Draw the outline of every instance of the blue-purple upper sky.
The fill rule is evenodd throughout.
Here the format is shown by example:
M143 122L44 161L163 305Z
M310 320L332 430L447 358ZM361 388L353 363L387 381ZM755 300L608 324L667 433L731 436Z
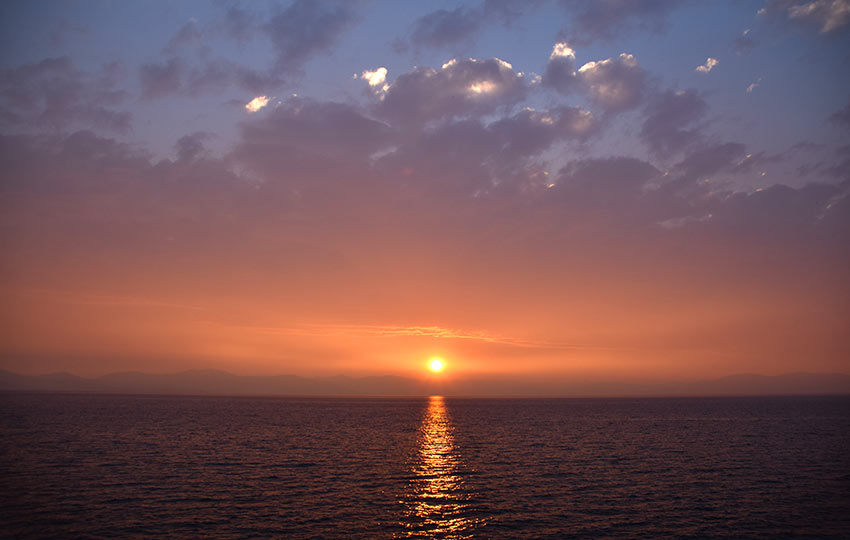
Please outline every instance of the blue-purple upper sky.
M749 153L789 157L797 166L822 161L822 152L846 143L841 122L829 122L830 116L848 105L850 89L850 9L845 1L779 1L691 2L672 0L628 1L568 1L400 2L396 1L298 2L123 2L93 1L7 2L2 7L2 50L4 132L94 129L146 149L161 157L170 157L174 143L185 134L201 131L216 134L209 146L226 153L246 112L242 106L258 94L270 97L272 105L293 95L368 106L364 81L351 75L385 66L387 84L417 66L438 68L451 59L502 59L523 75L524 95L506 104L513 109L567 105L587 107L600 118L609 113L604 103L592 101L580 84L561 92L543 79L555 43L566 43L574 52L573 68L626 53L632 55L641 77L630 77L626 71L612 71L601 76L640 96L616 109L603 133L581 150L581 155L626 154L645 158L653 143L639 135L647 101L666 91L695 91L690 127L708 137L745 143ZM800 178L786 162L782 166L768 164L734 180L749 188L780 182L800 184ZM788 156L799 142L825 146L818 155ZM35 75L49 61L68 61L60 73ZM711 70L696 70L712 57Z
M803 369L810 353L824 370L843 368L850 349L847 284L850 201L850 0L579 0L200 2L87 1L5 2L0 6L0 124L5 261L2 270L6 326L0 352L8 365L98 372L159 358L162 366L218 365L239 371L306 372L315 369L402 372L417 358L436 352L455 354L468 371L507 370L516 357L538 370L684 374Z

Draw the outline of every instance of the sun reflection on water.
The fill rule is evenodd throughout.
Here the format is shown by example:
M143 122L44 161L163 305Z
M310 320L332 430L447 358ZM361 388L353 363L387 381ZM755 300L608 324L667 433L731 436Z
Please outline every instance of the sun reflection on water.
M461 458L454 445L453 428L442 396L430 396L428 407L420 428L418 453L412 464L412 474L403 503L405 507L405 532L401 537L458 539L471 538L474 526L480 521L469 518L470 507L469 502L470 494L461 475L462 467Z

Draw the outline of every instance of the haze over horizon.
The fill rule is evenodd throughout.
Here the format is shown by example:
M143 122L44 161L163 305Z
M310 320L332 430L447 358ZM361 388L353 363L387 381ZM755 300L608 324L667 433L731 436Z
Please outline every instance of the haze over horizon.
M64 371L89 378L122 371L169 373L208 367L240 375L393 375L422 380L433 357L445 360L445 381L471 379L668 381L718 378L734 374L847 373L850 369L850 9L846 0L596 2L581 0L411 2L298 0L281 2L9 2L0 7L0 243L0 369L31 375Z

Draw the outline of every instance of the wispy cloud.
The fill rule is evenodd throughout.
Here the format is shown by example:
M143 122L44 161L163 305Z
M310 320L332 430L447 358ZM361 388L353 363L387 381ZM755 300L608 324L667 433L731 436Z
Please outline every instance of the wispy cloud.
M520 348L554 350L621 350L625 348L597 344L566 342L541 339L514 337L486 331L451 328L433 325L368 325L346 324L302 324L291 326L270 326L230 325L231 327L265 334L332 338L429 338L441 340L465 340Z
M203 311L201 306L169 301L154 297L116 295L35 288L24 288L11 291L15 293L35 297L48 301L69 304L91 306L114 307L147 308L163 308L184 310Z

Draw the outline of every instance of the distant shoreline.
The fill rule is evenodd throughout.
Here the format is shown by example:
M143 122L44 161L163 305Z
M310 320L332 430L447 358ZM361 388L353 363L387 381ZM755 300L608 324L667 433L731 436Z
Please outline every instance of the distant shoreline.
M707 380L652 383L641 382L556 380L547 381L485 377L453 380L448 378L438 383L397 376L381 376L359 377L340 376L311 378L292 375L264 376L245 376L211 370L198 370L169 374L149 374L137 372L115 373L93 378L86 378L67 373L39 375L26 375L0 370L0 392L25 392L128 395L300 398L422 398L433 395L474 399L508 399L665 398L834 396L850 395L850 374L794 373L774 376L747 374Z

